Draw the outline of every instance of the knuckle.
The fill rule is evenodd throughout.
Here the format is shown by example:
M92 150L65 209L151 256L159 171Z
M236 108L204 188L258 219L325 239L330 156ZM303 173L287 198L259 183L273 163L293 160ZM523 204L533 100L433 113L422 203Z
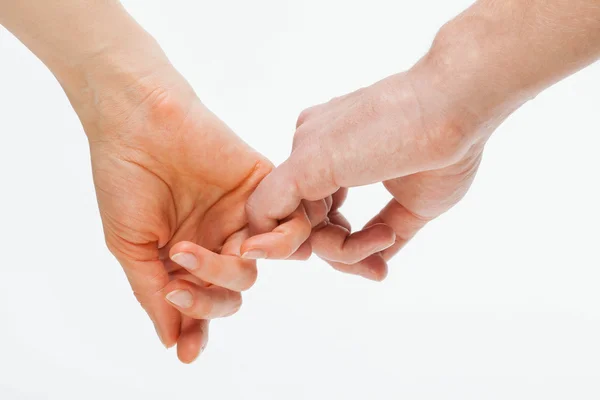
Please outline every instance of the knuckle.
M299 229L299 236L302 240L303 243L310 235L312 231L312 225L311 220L307 214L305 218ZM321 218L320 217L317 223L317 224L321 222L325 219L326 215Z
M347 268L356 263L362 260L361 258L337 246L333 248L326 248L322 246L314 246L315 253L333 265L334 264Z
M243 302L242 295L238 292L232 292L231 297L233 297L234 298L230 299L231 303L227 313L224 314L223 317L227 317L235 314L241 309Z
M330 159L330 155L325 154L320 146L307 146L295 155L294 168L294 185L297 190L296 193L302 198L309 201L315 201L320 200L331 193L335 188L335 184L333 176L333 172L329 166L331 164Z
M254 187L260 184L275 168L274 164L270 161L264 157L260 156L256 162L251 172L241 184L245 186Z
M305 109L300 113L296 123L296 127L298 128L304 124L310 117L313 113L316 110L317 106L313 106Z
M467 150L469 146L469 138L467 130L463 128L461 124L454 121L450 121L441 125L439 128L429 132L426 139L427 152L432 161L439 163L440 167L452 164L460 160Z
M308 114L307 110L303 110L305 111L302 111L297 119L296 126L296 128L300 128L306 120L308 118Z
M245 210L247 214L248 215L252 216L256 215L256 210L254 204L254 197L251 195L245 205Z
M195 318L200 319L205 319L210 318L213 311L214 307L213 301L208 296L201 301L197 301L194 306L194 310L193 314Z
M241 295L241 293L235 292L235 301L233 307L234 313L239 311L241 308L243 304L243 299Z
M300 258L298 259L301 261L306 261L310 259L311 255L311 253L309 252L305 253L307 254L302 254Z
M244 291L248 290L256 283L258 275L258 272L256 266L252 266L254 267L250 269L246 272L247 275L238 285L240 291Z
M294 133L292 145L292 149L296 149L302 145L312 135L313 130L304 125L299 127L298 127L295 133Z
M290 244L281 245L281 247L280 254L275 258L277 259L286 259L290 257L295 251L294 245Z
M326 215L327 215L331 212L333 204L333 197L330 195L325 198L326 211Z
M305 202L305 207L309 218L311 223L311 227L313 227L325 220L328 214L329 208L325 200L310 202Z
M132 282L133 295L144 310L149 311L149 304L154 296L159 295L161 290L165 287L168 282L168 277L159 270L157 273L153 275L148 277L142 287L138 284Z
M246 215L248 219L249 227L253 234L264 233L266 230L264 226L264 219L270 219L269 210L265 210L264 207L261 207L260 194L258 191L260 187L249 198L244 207Z

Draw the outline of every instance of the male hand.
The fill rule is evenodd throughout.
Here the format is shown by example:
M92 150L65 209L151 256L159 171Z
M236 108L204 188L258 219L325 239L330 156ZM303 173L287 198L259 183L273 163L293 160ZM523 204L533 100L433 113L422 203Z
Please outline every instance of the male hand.
M259 185L247 204L252 232L269 232L302 201L318 201L336 193L338 198L344 198L344 188L382 182L394 198L367 226L383 222L394 229L396 236L393 245L376 255L363 259L353 253L352 249L368 247L373 235L357 233L354 241L346 240L351 227L333 206L327 222L315 228L310 240L315 252L340 270L378 279L385 277L385 262L427 223L449 209L465 195L476 173L486 141L504 119L526 102L554 83L597 60L600 55L600 40L598 35L600 8L595 0L580 0L576 6L558 0L506 1L480 0L440 29L429 52L408 72L390 77L374 85L304 111L299 118L291 157ZM251 249L269 254L269 242L258 235L243 244L244 251Z
M426 59L411 71L392 76L371 86L305 110L298 119L291 156L260 183L257 189L250 197L247 208L251 226L255 232L269 232L301 202L322 200L332 195L335 200L325 221L314 229L310 238L313 251L338 270L363 276L375 280L382 280L387 274L386 262L430 221L448 210L464 196L471 184L480 162L485 141L504 116L484 119L462 103L460 96L446 92ZM351 226L338 210L346 195L347 188L376 183L382 182L393 198L367 225L362 232L350 235ZM244 243L243 248L271 252L269 242L257 236ZM364 258L352 249L369 249L374 255ZM377 234L367 231L379 225ZM391 227L393 232L386 231L385 226Z

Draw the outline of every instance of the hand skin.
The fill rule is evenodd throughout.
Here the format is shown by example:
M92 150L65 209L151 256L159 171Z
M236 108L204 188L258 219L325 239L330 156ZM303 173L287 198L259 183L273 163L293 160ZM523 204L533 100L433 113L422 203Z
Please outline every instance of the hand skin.
M248 289L256 280L256 264L250 260L241 260L239 250L246 223L244 203L257 184L271 169L269 162L249 148L201 104L191 92L175 88L166 90L160 87L144 101L136 105L114 128L95 133L88 123L83 123L89 135L94 179L108 247L123 266L137 298L157 325L158 332L167 347L177 341L179 358L186 363L192 361L206 344L207 319L233 314L241 304L240 291ZM164 297L177 290L187 290L195 299L193 306L176 310L164 301ZM177 263L176 254L197 254L197 269L182 270L168 260L169 253ZM100 120L113 124L120 118L105 114ZM204 287L205 283L219 286ZM119 136L107 138L115 132Z
M248 235L245 204L251 192L272 169L271 163L244 143L222 122L203 105L185 80L177 73L155 41L137 25L117 2L69 0L51 2L0 0L0 22L24 42L53 72L63 87L80 119L89 139L94 179L107 245L122 265L137 298L154 322L157 332L165 346L170 347L177 343L179 359L184 362L192 362L206 345L209 319L231 315L241 306L240 292L249 288L255 282L257 273L255 261L240 258L240 245ZM310 231L310 220L300 207L297 212L270 239L289 250L293 257L301 259L310 255L310 247L296 252Z
M348 242L350 226L337 209L343 201L339 200L323 223L314 229L310 239L313 251L337 269L377 280L384 278L387 272L385 262L397 252L426 224L451 208L465 195L475 176L488 138L509 115L547 87L591 63L600 56L600 3L596 0L480 0L440 30L429 52L409 71L389 77L373 85L306 110L299 116L291 156L262 182L250 198L247 207L252 233L269 232L302 201L321 201L332 195L344 199L346 188L382 182L394 199L366 225L384 224L394 229L395 235L393 246L365 259L348 257L350 247L365 246L364 239ZM242 246L243 251L255 250L270 254L272 245L261 235L249 239Z

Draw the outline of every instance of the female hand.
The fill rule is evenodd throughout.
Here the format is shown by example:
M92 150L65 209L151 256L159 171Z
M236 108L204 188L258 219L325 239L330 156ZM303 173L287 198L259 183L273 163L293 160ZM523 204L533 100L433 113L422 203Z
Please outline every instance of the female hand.
M59 5L32 0L14 1L0 0L0 22L28 46L49 68L61 84L79 117L89 139L95 185L107 244L122 265L137 298L153 320L162 342L168 347L178 344L178 355L183 362L191 362L206 343L206 319L227 315L237 310L241 301L239 292L251 286L257 276L254 261L239 261L239 244L244 237L247 221L244 205L249 195L272 167L269 161L251 149L201 103L187 82L178 74L154 39L138 25L118 2L63 0ZM311 226L306 215L301 208L288 221L289 230L274 235L274 243L295 251L302 243ZM196 256L197 264L190 263L192 254ZM193 295L193 303L189 308L189 295ZM169 260L169 253L179 264Z
M193 360L206 343L207 320L233 314L241 304L240 292L250 287L256 279L256 261L240 259L240 245L247 236L245 204L250 194L272 168L270 162L250 148L202 104L184 80L171 69L165 84L164 73L156 78L148 78L143 85L130 89L139 100L127 105L106 98L93 113L88 110L80 114L90 141L94 178L107 244L122 265L138 300L151 317L164 344L170 346L177 342L179 358L186 363ZM297 250L310 230L310 222L301 209L283 227L284 233L271 234L276 245ZM295 257L308 257L310 250Z

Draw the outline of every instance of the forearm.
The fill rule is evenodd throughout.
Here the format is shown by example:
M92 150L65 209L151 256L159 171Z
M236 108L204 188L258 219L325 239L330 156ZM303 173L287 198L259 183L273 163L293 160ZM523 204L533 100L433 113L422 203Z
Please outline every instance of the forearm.
M509 112L558 81L588 65L600 57L600 3L596 0L480 0L467 10L440 30L430 52L420 63L442 90L455 93L458 101L475 114L486 117L486 113Z
M80 116L85 118L85 114L106 98L111 102L128 101L127 97L137 97L142 98L146 95L140 85L140 81L147 77L151 77L163 68L171 68L168 60L154 39L135 22L117 0L60 0L51 2L34 0L0 0L0 23L16 36L49 67L63 87Z

